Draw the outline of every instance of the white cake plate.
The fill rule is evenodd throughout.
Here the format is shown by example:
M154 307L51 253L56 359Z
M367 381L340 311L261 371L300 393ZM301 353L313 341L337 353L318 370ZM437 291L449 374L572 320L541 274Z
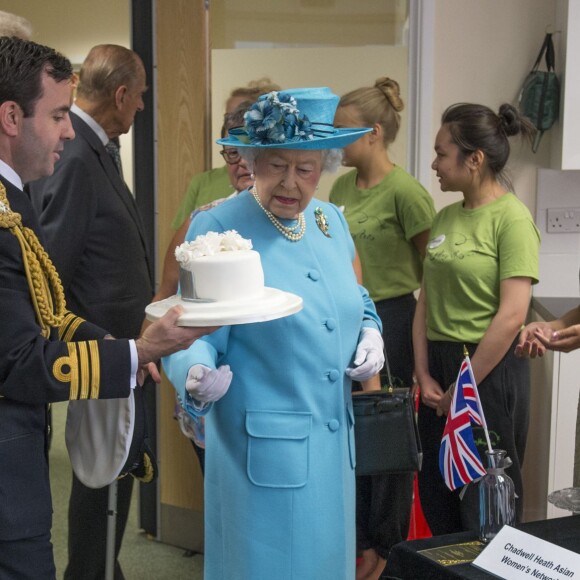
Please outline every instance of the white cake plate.
M182 300L179 294L160 301L149 304L145 310L147 319L153 321L158 320L173 306L179 305L184 308L184 313L179 317L178 322L180 326L219 326L261 322L268 321L288 316L297 312L303 308L303 300L299 296L273 288L266 287L262 296L256 299L208 302L191 302Z

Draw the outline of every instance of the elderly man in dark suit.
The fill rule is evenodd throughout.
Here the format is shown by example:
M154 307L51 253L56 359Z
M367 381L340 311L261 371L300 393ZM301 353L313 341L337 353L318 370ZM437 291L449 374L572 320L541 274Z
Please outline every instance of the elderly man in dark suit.
M76 138L66 143L53 175L30 185L30 192L52 258L61 276L67 300L74 311L108 329L115 336L138 337L145 310L153 295L152 270L141 219L133 195L123 180L117 138L130 130L136 113L144 108L142 96L147 89L145 72L141 59L134 51L115 45L99 45L92 48L81 67L75 102L72 106L70 115ZM108 488L94 489L86 487L74 473L69 508L69 561L65 574L67 580L98 580L105 576L107 529ZM133 482L132 476L118 480L115 579L124 578L117 559L129 511Z
M75 137L69 116L72 68L68 60L50 48L16 38L0 37L0 321L0 500L0 578L27 580L54 580L55 572L50 535L52 514L47 453L47 404L66 400L126 398L136 384L137 371L146 367L159 379L155 367L149 364L165 354L187 347L196 338L212 330L178 327L177 322L181 310L177 308L149 327L139 339L114 339L108 332L69 311L60 279L37 234L39 227L35 213L23 189L23 184L51 174L66 142Z

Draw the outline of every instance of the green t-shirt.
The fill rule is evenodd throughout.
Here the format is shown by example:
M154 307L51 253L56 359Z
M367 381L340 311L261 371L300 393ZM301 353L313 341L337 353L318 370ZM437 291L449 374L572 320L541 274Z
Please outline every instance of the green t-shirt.
M431 340L479 343L499 308L500 281L514 277L529 277L535 285L538 280L540 235L526 206L513 193L507 193L493 202L475 209L465 209L462 202L451 204L440 211L434 219L424 265L424 279L427 303L427 337Z
M174 230L177 230L189 216L194 209L218 199L229 196L234 192L234 188L231 183L228 175L227 168L224 166L216 169L212 169L196 175L191 180L183 200L171 225Z
M430 228L435 212L432 198L418 181L396 165L380 183L369 189L359 189L356 185L357 170L353 170L338 178L333 185L330 194L330 201L340 207L344 207L344 213L362 265L363 284L375 302L385 299L404 295L414 291L420 286L422 271L421 257L412 241L413 237Z

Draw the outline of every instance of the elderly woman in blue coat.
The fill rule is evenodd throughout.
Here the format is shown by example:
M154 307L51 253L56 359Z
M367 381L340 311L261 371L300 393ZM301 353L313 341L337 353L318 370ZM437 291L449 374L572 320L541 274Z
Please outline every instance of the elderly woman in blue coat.
M254 170L255 187L196 217L185 239L191 240L210 231L237 230L260 254L267 286L302 296L304 309L293 315L272 321L228 326L198 341L186 352L163 359L164 367L188 413L206 416L205 532L205 580L288 580L353 579L355 575L355 463L351 379L364 381L375 375L384 363L381 324L366 290L357 284L352 266L355 252L346 221L337 207L313 198L322 170L340 161L340 148L360 138L366 129L334 129L332 123L338 99L328 88L291 90L263 95L246 114L245 125L217 143L236 147Z

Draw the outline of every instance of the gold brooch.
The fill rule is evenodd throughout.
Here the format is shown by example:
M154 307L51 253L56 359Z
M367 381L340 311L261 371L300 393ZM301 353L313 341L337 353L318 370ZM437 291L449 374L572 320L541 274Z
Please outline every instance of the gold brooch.
M320 207L317 207L314 212L315 218L316 223L318 227L326 237L331 237L329 233L328 234L329 227L328 223L327 218Z

